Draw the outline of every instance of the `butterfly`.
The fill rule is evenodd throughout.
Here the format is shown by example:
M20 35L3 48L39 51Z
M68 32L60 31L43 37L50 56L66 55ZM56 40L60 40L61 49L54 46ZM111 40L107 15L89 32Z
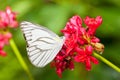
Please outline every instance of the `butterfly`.
M27 51L28 57L31 63L36 66L39 67L43 67L47 65L49 63L55 58L57 54L61 49L64 43L65 39L64 35L63 37L59 37L58 35L46 28L40 25L31 23L31 22L24 21L22 22L21 22L20 26L24 36L26 40L27 46Z

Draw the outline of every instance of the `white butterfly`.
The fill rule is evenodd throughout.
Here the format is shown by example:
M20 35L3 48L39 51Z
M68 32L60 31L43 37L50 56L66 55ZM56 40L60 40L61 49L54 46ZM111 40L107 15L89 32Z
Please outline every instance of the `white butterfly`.
M57 54L61 49L63 45L65 39L64 37L60 37L51 31L46 28L39 25L36 25L26 21L25 21L21 23L21 28L23 32L26 39L27 44L27 48L28 56L32 64L38 67L43 67L45 66L53 60Z

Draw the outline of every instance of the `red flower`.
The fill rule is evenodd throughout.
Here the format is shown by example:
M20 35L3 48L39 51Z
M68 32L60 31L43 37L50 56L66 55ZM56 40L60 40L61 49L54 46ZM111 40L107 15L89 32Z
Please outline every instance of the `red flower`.
M77 62L81 62L85 64L87 70L91 70L91 63L89 62L93 62L94 64L98 64L98 60L96 58L92 57L92 53L93 49L92 46L86 46L86 48L84 49L80 49L82 50L78 52L78 53L74 58L75 61Z
M87 16L84 20L85 25L86 24L89 29L88 28L88 33L91 35L93 35L98 27L101 25L102 21L102 20L101 16L97 16L96 18L91 18Z
M18 22L16 20L16 13L14 11L13 13L10 7L8 7L7 6L6 11L0 11L0 28L5 28L9 26L9 27L14 28L18 26Z
M94 64L98 64L98 60L97 59L93 57L92 53L94 52L92 51L103 51L103 47L104 48L99 42L101 41L95 36L94 35L94 34L99 25L102 23L102 18L99 16L95 18L97 19L86 17L86 19L84 19L84 23L88 26L87 27L83 27L82 24L82 19L78 16L74 16L71 18L70 19L69 23L68 21L65 27L62 31L66 39L65 38L65 42L62 48L58 54L55 58L53 62L52 61L52 66L56 68L56 71L59 77L63 76L62 75L62 72L66 69L68 69L73 70L74 68L74 62L77 62L85 64L87 70L91 70L92 65L91 64L92 61Z
M0 36L0 55L2 56L6 56L6 52L3 50L4 46L9 44L9 41L12 36L13 35L9 32L6 31L8 31L8 27L13 28L17 27L18 26L18 22L16 20L16 14L14 11L13 13L10 7L7 7L5 11L0 11L0 31L1 29Z

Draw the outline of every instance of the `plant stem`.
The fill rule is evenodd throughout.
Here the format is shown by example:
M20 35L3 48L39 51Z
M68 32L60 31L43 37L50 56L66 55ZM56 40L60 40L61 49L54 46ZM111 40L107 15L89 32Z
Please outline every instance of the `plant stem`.
M118 72L120 72L120 68L115 65L103 57L98 54L94 52L93 51L93 55L97 58L105 63L112 68Z
M10 44L18 60L25 71L30 79L30 80L34 80L28 68L26 63L24 61L15 43L13 39L11 39L10 42Z

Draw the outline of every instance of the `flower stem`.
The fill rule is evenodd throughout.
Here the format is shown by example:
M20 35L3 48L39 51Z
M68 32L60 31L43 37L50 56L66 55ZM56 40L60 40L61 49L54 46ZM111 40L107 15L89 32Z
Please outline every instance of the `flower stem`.
M26 63L24 61L15 43L13 39L11 39L10 42L10 44L19 62L27 74L30 79L30 80L34 80L28 68Z
M105 63L118 72L120 72L120 68L115 65L103 57L98 54L94 52L93 51L93 55L97 58Z

